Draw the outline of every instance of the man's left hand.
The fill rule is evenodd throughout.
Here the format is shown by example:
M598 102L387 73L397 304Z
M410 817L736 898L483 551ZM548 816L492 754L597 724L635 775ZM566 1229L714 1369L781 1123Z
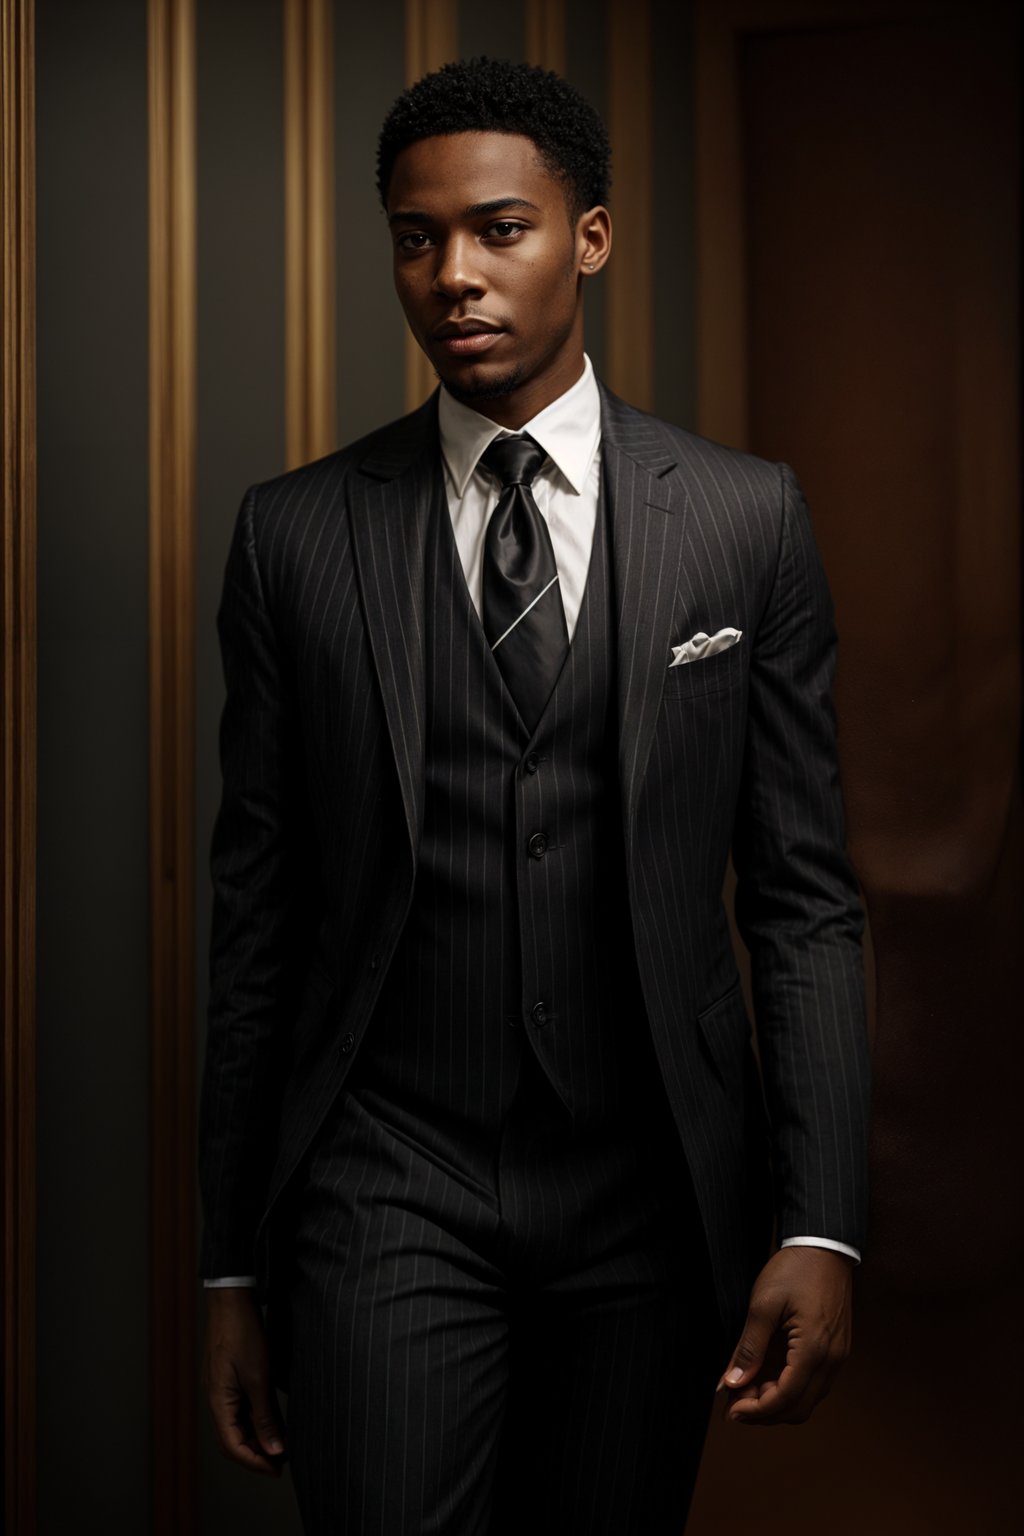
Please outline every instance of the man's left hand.
M805 1246L780 1248L763 1268L753 1288L745 1327L718 1386L731 1394L724 1416L732 1422L760 1425L804 1422L830 1389L838 1369L850 1352L853 1261L835 1251Z

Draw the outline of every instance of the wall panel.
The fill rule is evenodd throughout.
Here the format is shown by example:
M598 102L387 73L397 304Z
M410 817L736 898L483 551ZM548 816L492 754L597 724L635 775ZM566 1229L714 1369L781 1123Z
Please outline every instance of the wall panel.
M197 16L198 397L197 656L196 944L197 1064L201 1070L208 980L207 969L211 899L208 865L210 839L219 796L217 733L224 687L215 624L229 540L243 492L248 485L280 473L285 460L284 363L284 222L282 12L280 0L200 0ZM290 1485L249 1478L217 1453L204 1402L199 1409L199 1531L214 1536L242 1527L253 1536L281 1536L298 1529Z
M653 407L659 416L693 430L696 424L695 261L692 0L678 0L672 4L652 4L652 97L653 109L651 239L653 284Z
M108 0L97 6L46 0L37 7L38 79L39 527L39 1527L42 1536L146 1530L149 1518L148 1236L147 693L147 225L146 10L132 0Z
M460 0L458 11L458 32L459 56L467 58L483 55L493 58L520 61L526 56L526 21L524 0Z
M334 93L333 0L283 0L285 274L286 468L292 468L325 455L334 447L335 395Z
M379 128L389 107L404 86L404 0L379 0L372 6L337 4L335 13L336 99L336 186L338 443L346 443L402 414L405 407L403 380L406 326L391 281L391 240L376 188L376 147Z
M36 1514L36 795L37 764L36 705L36 441L35 10L32 0L0 0L0 309L2 313L3 355L0 365L0 611L0 861L0 1031L2 1038L0 1212L2 1251L0 1263L3 1465L0 1498L4 1528L33 1534Z

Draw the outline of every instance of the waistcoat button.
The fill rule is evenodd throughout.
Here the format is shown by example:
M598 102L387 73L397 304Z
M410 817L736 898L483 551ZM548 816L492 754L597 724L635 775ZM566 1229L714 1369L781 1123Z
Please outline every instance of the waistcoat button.
M547 1021L547 1013L545 1003L539 1002L532 1008L532 1017L536 1025L543 1026Z
M349 1032L342 1038L340 1049L343 1055L350 1054L354 1047L355 1043L355 1038L353 1033Z
M545 834L538 832L531 836L528 843L528 848L529 852L534 858L539 859L543 858L548 848L548 841Z

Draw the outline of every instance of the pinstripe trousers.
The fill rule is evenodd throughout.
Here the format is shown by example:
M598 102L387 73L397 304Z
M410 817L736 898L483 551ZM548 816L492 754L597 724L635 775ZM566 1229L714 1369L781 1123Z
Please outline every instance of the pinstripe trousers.
M681 1536L725 1345L692 1187L660 1082L614 1125L577 1130L535 1061L527 1056L513 1104L498 1134L464 1145L459 1167L438 1156L434 1133L422 1135L383 1098L357 1084L344 1092L315 1144L298 1213L291 1303L290 1438L294 1481L307 1536L497 1536L527 1530L561 1536Z

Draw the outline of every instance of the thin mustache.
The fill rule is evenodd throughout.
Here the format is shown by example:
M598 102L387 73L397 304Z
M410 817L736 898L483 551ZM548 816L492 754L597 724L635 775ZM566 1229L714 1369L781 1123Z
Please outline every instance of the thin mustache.
M469 334L473 329L495 332L511 330L511 326L505 320L472 313L450 317L433 330L432 335L436 340L452 336Z

